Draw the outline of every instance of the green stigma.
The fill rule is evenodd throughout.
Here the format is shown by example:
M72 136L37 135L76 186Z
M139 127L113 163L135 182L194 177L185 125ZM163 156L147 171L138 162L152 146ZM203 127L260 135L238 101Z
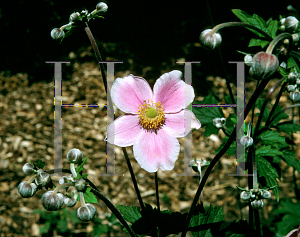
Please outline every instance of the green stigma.
M146 113L146 116L150 118L152 118L156 117L157 113L156 109L153 108L149 108Z

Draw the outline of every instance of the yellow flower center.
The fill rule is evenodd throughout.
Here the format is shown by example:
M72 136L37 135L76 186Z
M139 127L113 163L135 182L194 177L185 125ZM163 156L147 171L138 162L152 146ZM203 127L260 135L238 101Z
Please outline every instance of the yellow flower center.
M151 100L151 103L148 99L148 104L146 100L144 100L142 105L139 105L138 116L142 127L148 130L152 130L156 131L157 130L164 124L165 120L163 105L159 102L155 103Z

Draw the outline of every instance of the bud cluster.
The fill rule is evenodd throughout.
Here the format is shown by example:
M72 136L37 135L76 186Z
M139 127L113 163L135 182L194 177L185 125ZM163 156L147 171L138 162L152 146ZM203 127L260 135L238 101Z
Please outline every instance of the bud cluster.
M285 30L288 31L293 32L297 30L298 28L298 26L299 22L297 18L293 16L289 16L286 18L282 18L280 21L281 27L280 25L280 30L285 31Z
M289 93L290 91L290 99L295 103L300 101L300 94L299 90L300 80L300 74L294 72L290 72L287 78L290 83L286 88Z
M263 199L267 199L271 197L271 192L265 189L251 189L249 190L245 190L241 192L240 197L243 201L250 201L253 208L258 209L262 208L264 206L264 202Z
M80 22L87 22L92 19L95 19L95 17L101 18L107 11L108 7L106 3L102 2L100 2L96 5L96 9L90 13L89 14L87 10L82 10L79 14L79 12L72 13L69 18L69 23L60 27L60 28L53 28L50 34L53 40L54 39L55 40L63 38L65 35L64 29L65 30L70 30Z
M86 191L87 183L84 178L77 178L76 180L77 174L74 165L82 162L83 155L80 150L75 148L70 150L67 154L67 159L71 162L70 166L72 171L72 177L62 176L59 180L59 185L53 190L48 191L43 194L41 200L43 207L48 211L56 211L62 208L64 204L68 207L72 207L76 205L79 193L80 195L80 199L81 207L78 208L77 213L78 218L83 221L87 221L92 220L95 214L96 210L94 206L89 203L85 203L84 196L84 192ZM43 170L38 168L31 163L27 163L22 167L23 172L27 175L32 175L28 181L24 181L19 184L18 189L20 195L24 198L28 198L33 196L37 191L42 189L43 187L48 189L54 186L51 179L49 173ZM76 188L70 193L64 193L58 192L62 189L67 189L72 186Z

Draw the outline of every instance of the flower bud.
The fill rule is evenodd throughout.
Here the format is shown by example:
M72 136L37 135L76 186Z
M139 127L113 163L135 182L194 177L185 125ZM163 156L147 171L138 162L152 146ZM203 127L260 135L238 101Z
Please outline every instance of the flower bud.
M77 217L82 221L88 221L92 220L96 212L96 209L92 204L88 203L83 206L79 207L77 211Z
M243 191L242 193L241 191L240 197L243 201L247 201L250 200L250 193L245 191Z
M76 164L82 163L81 162L83 158L83 155L79 149L74 148L74 149L69 150L66 156L66 158L67 158L69 162Z
M298 42L299 40L299 34L297 33L293 34L292 33L292 38L294 42Z
M275 72L277 71L279 64L279 62L276 56L272 54L264 52L260 52L256 54L255 54L252 61L253 63L253 65L251 67L249 72L251 76L257 77L259 79L264 79L270 76Z
M265 199L267 199L271 197L271 192L267 190L263 190L261 196Z
M103 2L99 2L96 6L96 9L98 13L106 13L108 9L108 8L107 4Z
M18 191L20 195L24 198L28 198L33 196L36 192L37 186L33 183L28 183L27 181L23 181L19 184L18 189Z
M77 198L78 194L76 190L76 194L75 192L73 197L69 197L65 196L64 199L64 203L67 207L71 207L75 206L77 202Z
M36 178L35 179L35 183L39 186L45 187L46 185L50 183L51 179L50 175L46 172L42 171L44 172L40 172L38 173Z
M295 91L296 87L295 85L288 85L287 88L287 90L291 92Z
M252 62L253 56L252 58L251 54L247 54L246 56L245 54L244 61L247 66L252 66Z
M281 24L284 25L286 20L286 18L282 18L280 21Z
M48 211L56 211L60 209L63 206L64 202L64 197L62 193L58 193L54 194L53 192L55 191L47 191L49 192L44 193L42 197L42 204L44 208Z
M66 183L74 182L75 181L71 178L73 177L62 176L59 180L59 182L58 180L59 185Z
M74 13L72 13L69 18L70 23L71 22L74 22L79 19L78 18L80 15L80 13L78 12Z
M291 92L290 95L290 97L293 102L297 102L300 101L300 92L296 91L295 92Z
M300 83L300 78L297 78L296 80L296 84L299 85Z
M82 179L75 180L75 186L78 191L84 192L86 188L87 183L84 179L80 178Z
M294 72L290 72L288 75L288 80L293 81L291 80L296 80L297 78L297 74Z
M285 31L285 27L286 26L282 25L278 28L282 31Z
M34 165L31 163L26 163L22 168L22 169L24 173L24 174L29 175L33 174L34 172Z
M206 29L208 30L204 30L200 35L200 42L201 46L202 46L207 49L212 50L217 46L221 44L222 40L222 38L220 34L218 33L211 33L212 29Z
M263 200L255 200L251 202L251 206L255 209L261 209L264 205L264 204Z
M226 123L226 119L224 118L215 118L214 120L213 118L213 123L215 127L220 128L222 128Z
M299 21L298 21L296 17L292 16L288 16L290 17L287 17L285 22L285 26L287 30L293 30L291 31L297 30Z
M52 38L56 40L64 37L65 34L64 31L58 28L54 28L54 30L53 28L50 34Z
M252 145L253 143L253 138L252 137L244 136L240 139L241 146L242 145L246 148Z

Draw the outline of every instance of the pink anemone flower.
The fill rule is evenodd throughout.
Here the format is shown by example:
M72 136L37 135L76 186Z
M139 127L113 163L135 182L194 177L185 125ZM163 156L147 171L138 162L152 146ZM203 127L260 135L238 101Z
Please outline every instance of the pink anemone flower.
M182 72L175 70L168 73L163 74L156 82L152 91L148 83L145 79L131 75L121 78L115 80L111 90L112 99L114 103L121 111L126 113L121 116L108 125L106 141L112 144L122 147L133 146L134 157L143 169L149 172L156 172L159 168L163 171L173 169L180 150L180 145L177 138L186 136L192 128L199 129L202 125L191 110L185 110L186 106L193 102L195 96L193 87L181 80ZM185 122L191 123L189 131L186 131Z

